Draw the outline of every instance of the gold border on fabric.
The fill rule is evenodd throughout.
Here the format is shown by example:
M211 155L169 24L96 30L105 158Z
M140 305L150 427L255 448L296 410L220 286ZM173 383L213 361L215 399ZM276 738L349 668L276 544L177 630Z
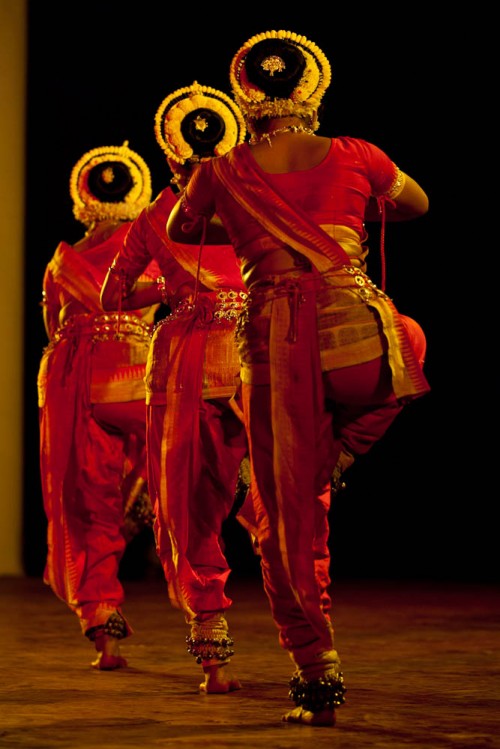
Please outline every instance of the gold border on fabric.
M308 278L296 279L302 297L312 294L316 295L317 320L321 367L323 372L367 362L380 357L384 350L380 335L380 327L364 300L359 296L356 290L343 286L346 282L352 285L352 277L346 273L340 276L339 272L320 275L311 274ZM277 285L252 289L250 300L245 313L253 321L250 330L239 338L240 356L242 362L241 379L248 384L266 384L270 383L269 358L269 348L264 346L263 341L267 341L276 299L282 295L284 279L279 278ZM297 319L296 326L300 335L300 299L296 309ZM246 321L243 315L240 330ZM294 278L294 274L290 274L289 279Z

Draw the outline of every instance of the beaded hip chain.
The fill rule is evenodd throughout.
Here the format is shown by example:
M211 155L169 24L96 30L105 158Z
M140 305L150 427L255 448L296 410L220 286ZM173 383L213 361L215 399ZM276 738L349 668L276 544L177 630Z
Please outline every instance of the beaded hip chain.
M157 324L160 325L167 324L189 315L195 315L202 323L209 324L213 322L232 321L236 320L239 316L242 310L248 294L242 291L228 290L219 290L218 292L200 293L195 301L188 297L180 301L173 312Z
M145 339L150 339L153 327L131 313L105 313L107 314L90 315L84 314L71 316L58 328L53 337L53 342L56 343L61 340L75 337L88 336L97 341L126 338L133 335Z

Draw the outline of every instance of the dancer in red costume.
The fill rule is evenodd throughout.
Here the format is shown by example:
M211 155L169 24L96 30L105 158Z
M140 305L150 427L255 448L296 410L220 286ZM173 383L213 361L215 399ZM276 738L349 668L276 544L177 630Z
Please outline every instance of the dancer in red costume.
M233 508L241 463L248 451L243 423L230 404L238 384L239 360L235 342L235 324L247 294L231 246L206 247L201 254L192 246L176 246L166 237L166 221L178 198L168 186L132 225L104 283L101 296L104 309L129 308L160 296L173 312L155 326L146 373L149 486L154 509L157 550L164 571L171 603L182 611L189 626L188 649L206 674L200 690L214 694L241 688L229 662L233 651L225 613L232 603L224 590L230 571L223 548L222 525ZM156 114L155 133L174 174L173 183L179 186L195 164L227 151L244 140L246 131L242 116L230 98L222 92L196 83L175 91L162 102ZM136 280L154 257L162 272L157 284L142 285Z
M48 524L48 551L43 579L78 617L83 634L93 642L98 655L93 667L107 671L128 665L120 652L120 640L133 632L121 611L125 593L117 575L127 541L141 528L153 522L147 489L145 381L145 366L157 305L107 315L100 306L100 289L109 265L122 243L130 223L151 200L151 177L145 161L125 145L96 148L85 154L71 171L70 190L75 218L88 228L84 237L72 246L62 240L46 268L43 281L43 316L49 342L42 355L38 376L41 476L44 506ZM153 263L145 272L144 278L154 278L158 273Z
M286 721L314 725L334 725L336 708L344 702L345 687L331 617L328 523L329 499L322 489L333 474L334 491L341 484L343 471L381 439L404 405L430 390L421 367L426 338L416 322L402 318L384 291L375 287L366 272L366 211L374 200L386 219L405 220L425 214L429 204L424 190L376 146L354 137L317 137L319 103L332 78L330 64L316 44L290 31L272 31L254 36L244 44L231 61L230 78L235 99L244 114L251 139L223 156L201 164L192 176L178 205L173 209L167 226L170 239L181 242L211 241L212 217L217 214L213 241L221 242L221 221L239 259L249 296L238 325L243 410L249 442L255 526L265 588L282 645L288 652L295 667L289 693L296 706L282 717Z

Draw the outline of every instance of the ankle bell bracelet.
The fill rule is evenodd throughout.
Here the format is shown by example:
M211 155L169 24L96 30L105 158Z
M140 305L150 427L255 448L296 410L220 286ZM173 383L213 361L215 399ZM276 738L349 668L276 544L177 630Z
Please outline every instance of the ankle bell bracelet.
M127 635L127 626L125 620L118 612L114 612L107 620L104 625L99 625L91 628L86 631L85 636L93 643L99 635L106 635L118 639L124 639Z
M327 709L333 709L345 703L344 695L346 691L342 673L335 675L328 675L309 681L303 680L298 674L291 677L289 684L290 688L289 695L290 699L294 701L297 706L302 706L304 709L314 713Z
M187 651L194 656L197 663L200 664L204 661L217 660L224 661L234 655L234 651L232 648L234 642L230 636L226 635L224 637L211 639L209 638L193 638L189 636L186 637Z

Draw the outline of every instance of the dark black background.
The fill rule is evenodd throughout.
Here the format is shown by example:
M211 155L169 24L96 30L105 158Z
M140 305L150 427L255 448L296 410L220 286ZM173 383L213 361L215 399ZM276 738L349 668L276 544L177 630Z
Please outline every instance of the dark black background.
M229 92L228 69L233 54L251 35L271 29L292 30L317 43L332 63L332 84L325 98L319 134L358 136L379 145L429 193L430 211L425 217L405 224L389 224L386 234L387 290L401 311L418 319L429 340L426 373L432 387L431 394L409 406L378 445L349 471L347 489L337 498L331 512L333 577L429 578L486 581L498 578L495 523L491 513L495 491L485 477L486 441L482 425L488 416L487 381L476 376L474 335L469 326L471 301L457 282L467 226L467 200L450 199L461 195L463 168L456 168L455 144L464 127L464 112L452 105L460 77L462 49L455 24L443 19L437 24L430 7L406 6L401 15L378 4L328 8L302 3L293 13L285 3L278 12L262 10L262 4L202 6L144 1L133 5L112 1L59 4L34 0L29 3L29 47L26 222L25 539L24 561L27 574L41 575L45 551L45 524L38 473L38 431L36 376L45 337L39 304L44 269L60 240L77 241L85 229L74 219L68 186L71 168L87 150L104 145L120 145L124 140L146 160L151 170L155 195L166 185L171 176L154 134L154 116L163 98L177 88L196 81ZM225 530L229 556L234 568L251 573L256 569L245 537L231 520ZM124 562L124 575L149 574L148 538L135 541ZM380 282L377 226L371 225L370 276Z

